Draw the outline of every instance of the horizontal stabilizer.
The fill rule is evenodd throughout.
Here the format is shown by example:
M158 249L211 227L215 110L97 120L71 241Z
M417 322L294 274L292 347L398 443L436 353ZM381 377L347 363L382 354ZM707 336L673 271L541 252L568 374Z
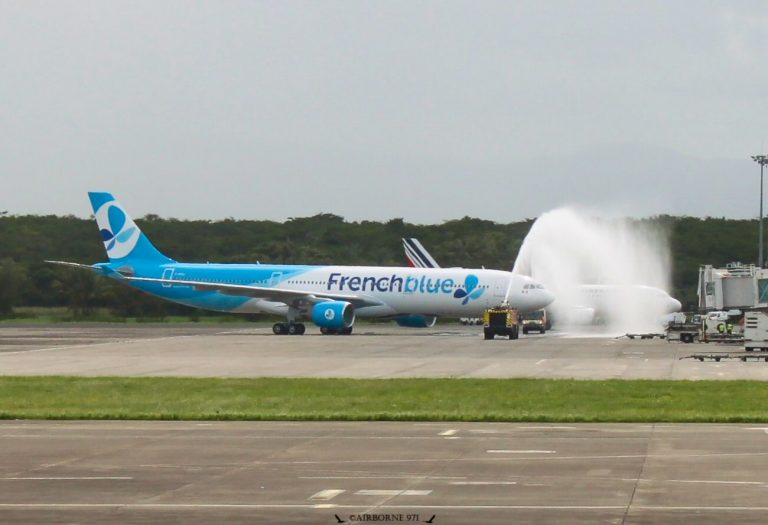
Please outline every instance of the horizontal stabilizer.
M47 260L43 262L76 268L83 269L87 269L93 271L102 271L102 267L97 265L89 265L71 262L63 261L59 261Z

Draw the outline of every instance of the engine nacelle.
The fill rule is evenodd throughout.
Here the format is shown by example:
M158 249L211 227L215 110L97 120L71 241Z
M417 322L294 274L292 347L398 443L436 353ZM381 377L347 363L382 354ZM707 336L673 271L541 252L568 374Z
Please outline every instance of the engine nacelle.
M437 318L435 316L415 315L407 315L405 316L400 316L395 318L396 323L401 327L422 328L429 328L434 326Z
M331 329L340 329L349 328L353 326L355 319L355 313L352 304L344 301L328 301L315 304L312 310L312 321L318 326Z
M589 325L595 322L596 312L594 308L584 307L575 307L568 311L566 316L568 324L577 325Z

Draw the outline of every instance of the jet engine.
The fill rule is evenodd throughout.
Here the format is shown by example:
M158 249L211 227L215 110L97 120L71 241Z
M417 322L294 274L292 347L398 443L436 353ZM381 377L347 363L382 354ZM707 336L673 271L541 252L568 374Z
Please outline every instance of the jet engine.
M567 311L566 316L567 323L573 325L589 325L595 322L596 312L594 308L577 306L572 308Z
M415 315L405 315L396 317L395 320L398 325L402 327L421 328L429 328L434 326L437 318L435 316Z
M312 310L312 321L317 325L323 328L334 330L340 330L352 327L355 320L355 314L354 309L351 303L343 301L327 301L315 304Z

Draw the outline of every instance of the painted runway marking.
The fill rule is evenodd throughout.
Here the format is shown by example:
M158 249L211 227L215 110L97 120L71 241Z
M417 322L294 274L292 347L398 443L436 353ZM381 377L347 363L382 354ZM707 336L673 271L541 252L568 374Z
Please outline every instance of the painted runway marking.
M451 436L455 435L458 431L459 430L452 429L451 430L447 430L438 434L441 436Z
M45 509L63 509L94 508L121 509L243 509L308 509L325 508L360 509L360 505L344 505L286 504L214 504L210 503L190 504L144 504L120 503L0 503L0 508ZM568 505L393 505L386 504L377 506L377 510L388 509L469 510L546 510L579 511L626 511L626 505L604 505L600 506ZM650 506L632 505L632 510L655 511L699 511L740 512L749 511L764 512L768 511L768 506Z
M496 449L486 450L487 453L492 454L555 454L557 451L549 450L510 450Z
M715 480L689 480L667 479L655 479L643 478L637 479L625 478L620 481L634 482L636 481L658 483L678 483L701 484L711 484L734 485L754 485L763 486L767 483L755 481L737 481Z
M85 476L83 477L4 477L0 478L0 481L36 481L40 480L49 481L88 480L133 480L133 477L113 476Z
M319 500L328 501L347 491L340 489L326 489L328 490L323 490L316 493L309 497L308 499L313 500Z
M546 360L547 359L542 359L538 361L535 364L535 365L539 365L545 362Z
M517 485L517 482L509 481L457 481L448 483L451 485L463 485L461 486L467 485L478 486L501 485Z
M366 496L426 496L431 494L432 490L360 490L355 493L355 495Z
M519 426L521 427L514 427L518 429L531 430L576 430L576 427L568 426Z
M144 509L311 509L318 508L318 505L309 504L157 504L105 503L38 504L32 503L0 503L0 508L27 508L31 509L82 508ZM384 505L377 506L377 510L386 509L427 509L450 510L493 510L497 509L506 510L559 510L578 511L611 510L624 511L626 506L564 506L508 505ZM716 510L768 510L768 507L742 507L726 508L712 508ZM333 508L352 509L359 509L360 505L333 505ZM706 510L710 508L688 507L669 507L669 509ZM666 510L666 507L654 507L650 510ZM643 509L650 509L647 507L636 507Z
M460 479L465 479L465 476L433 476L411 475L378 476L372 475L370 476L301 476L297 479L321 479L325 480L338 479L406 479L411 480L415 479L426 480L437 480Z

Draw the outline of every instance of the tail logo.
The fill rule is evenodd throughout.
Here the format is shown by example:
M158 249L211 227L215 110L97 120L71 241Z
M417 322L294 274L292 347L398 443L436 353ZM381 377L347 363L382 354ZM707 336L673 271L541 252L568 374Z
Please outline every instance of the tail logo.
M131 218L113 201L105 204L97 211L96 218L104 245L110 259L118 259L129 255L136 245L140 236L140 231Z
M470 273L465 279L464 288L457 289L454 293L454 298L461 299L463 298L462 305L466 305L471 300L477 299L484 294L484 288L478 288L479 281L478 277Z

